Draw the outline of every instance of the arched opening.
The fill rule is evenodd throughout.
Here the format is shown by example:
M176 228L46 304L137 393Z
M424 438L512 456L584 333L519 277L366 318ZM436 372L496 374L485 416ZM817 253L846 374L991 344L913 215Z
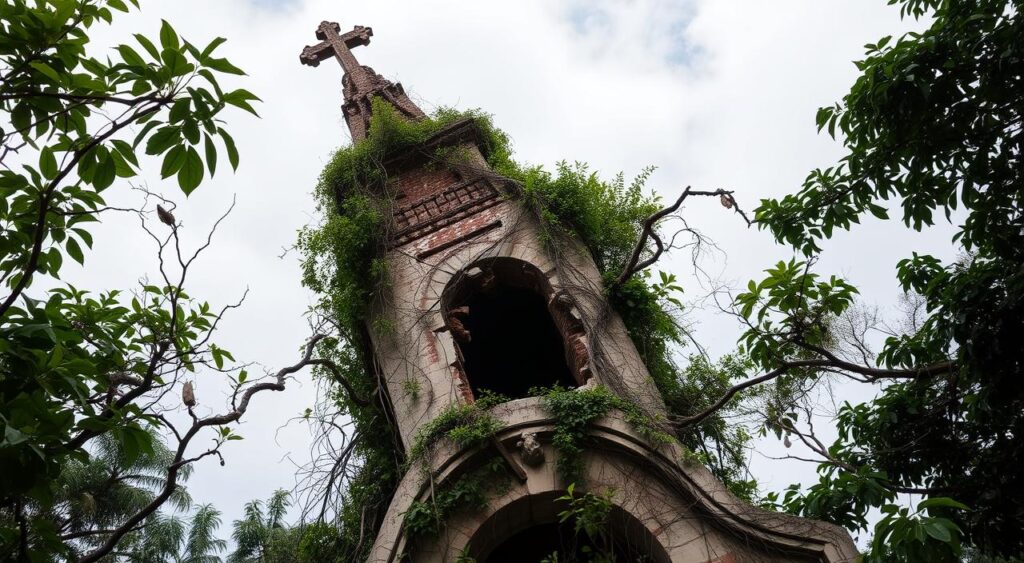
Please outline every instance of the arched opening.
M565 507L553 491L517 500L502 509L480 528L470 541L470 550L479 563L508 563L554 561L561 563L581 563L600 560L596 555L602 555L613 561L628 563L671 563L668 554L654 536L632 515L615 505L603 531L603 539L593 540L583 532L577 532L572 521L561 522L559 514ZM529 504L530 510L522 509Z
M612 561L626 563L659 563L659 559L647 552L642 546L633 544L627 541L613 541L618 538L612 536L609 545L600 545L582 533L576 534L572 524L552 522L533 526L517 533L496 547L486 559L480 560L480 563L510 563L533 562L583 563L594 561Z
M444 301L447 324L459 351L459 369L474 398L487 391L514 398L527 397L531 388L555 386L577 387L583 380L580 356L581 328L574 331L567 317L566 304L551 298L552 292L543 274L532 265L522 261L508 258L496 258L479 263L462 274L446 293Z

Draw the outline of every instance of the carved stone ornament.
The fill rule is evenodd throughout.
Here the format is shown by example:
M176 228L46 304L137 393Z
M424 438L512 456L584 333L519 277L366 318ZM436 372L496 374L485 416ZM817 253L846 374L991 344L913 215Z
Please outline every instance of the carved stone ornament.
M520 451L520 457L525 464L534 467L544 464L545 458L544 452L537 438L537 434L533 432L524 432L521 436L520 440L516 442L516 446Z

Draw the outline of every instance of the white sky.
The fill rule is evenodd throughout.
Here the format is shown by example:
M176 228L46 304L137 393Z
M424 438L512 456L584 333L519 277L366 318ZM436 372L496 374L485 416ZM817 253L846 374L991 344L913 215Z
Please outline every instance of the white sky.
M313 215L312 187L331 150L349 141L340 110L340 68L328 61L315 69L298 64L301 47L315 43L314 30L322 19L374 27L373 43L356 51L360 61L403 85L426 111L441 105L486 109L512 138L519 160L550 165L561 159L586 161L609 177L620 170L631 176L648 164L659 167L648 184L670 199L684 187L733 189L740 204L750 212L760 199L795 192L810 169L831 165L841 153L839 144L815 131L815 108L839 100L857 75L851 61L861 56L864 44L909 27L885 1L612 0L555 2L407 1L144 0L142 12L119 18L111 29L94 32L100 43L126 42L133 31L156 37L161 17L170 21L183 36L201 47L218 34L229 39L218 51L250 74L230 82L260 95L260 120L235 111L228 128L239 144L241 167L233 176L222 157L218 175L185 200L172 181L160 182L158 161L144 163L148 186L180 201L177 214L193 237L200 237L237 194L238 204L193 275L188 291L217 305L232 302L248 287L248 302L225 321L218 342L238 358L274 368L293 363L309 333L302 315L313 299L299 284L298 255L279 256ZM228 444L226 468L207 458L187 485L197 502L214 502L224 513L224 536L245 502L294 485L295 464L305 462L310 437L300 423L285 424L313 403L314 387L305 374L284 393L258 395L240 430L246 440ZM949 255L947 233L909 236L899 223L873 221L849 234L840 234L828 247L818 270L848 276L870 303L892 304L898 292L894 275L896 261L914 250ZM153 245L132 219L109 217L97 231L96 249L81 270L66 266L65 280L93 289L127 287L156 268ZM715 201L695 201L684 210L689 221L716 241L727 254L707 266L739 286L791 252L774 245L766 233L745 229ZM781 489L793 481L814 481L813 466L774 462L755 454L752 464L764 489ZM699 310L692 313L701 341L716 355L732 350L738 331L733 322ZM218 408L221 388L213 375L203 375L196 383L201 408ZM688 255L679 254L662 267L686 275ZM702 291L687 277L687 298L697 299ZM781 451L775 441L762 444L772 456ZM866 395L850 390L852 400Z

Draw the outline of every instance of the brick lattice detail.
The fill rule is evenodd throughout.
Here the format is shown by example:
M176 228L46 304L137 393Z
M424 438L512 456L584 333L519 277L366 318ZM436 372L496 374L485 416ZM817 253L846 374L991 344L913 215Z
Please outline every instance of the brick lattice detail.
M400 246L456 223L470 216L495 205L501 201L501 196L491 183L481 177L456 183L444 190L401 207L395 213L395 231L391 240L391 247Z

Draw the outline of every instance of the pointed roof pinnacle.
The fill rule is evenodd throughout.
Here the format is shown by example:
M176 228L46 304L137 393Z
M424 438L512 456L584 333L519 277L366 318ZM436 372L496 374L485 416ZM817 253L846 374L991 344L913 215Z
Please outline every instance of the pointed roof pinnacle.
M380 96L389 102L402 114L411 119L419 119L426 115L408 98L400 84L393 83L374 72L372 68L360 64L352 52L353 47L368 45L373 34L372 28L364 26L355 26L352 30L342 34L339 23L323 21L317 28L316 37L321 40L318 44L305 47L300 54L300 63L315 67L321 62L333 56L339 63L344 71L343 86L344 103L343 111L354 142L365 138L368 131L371 114L372 97Z

